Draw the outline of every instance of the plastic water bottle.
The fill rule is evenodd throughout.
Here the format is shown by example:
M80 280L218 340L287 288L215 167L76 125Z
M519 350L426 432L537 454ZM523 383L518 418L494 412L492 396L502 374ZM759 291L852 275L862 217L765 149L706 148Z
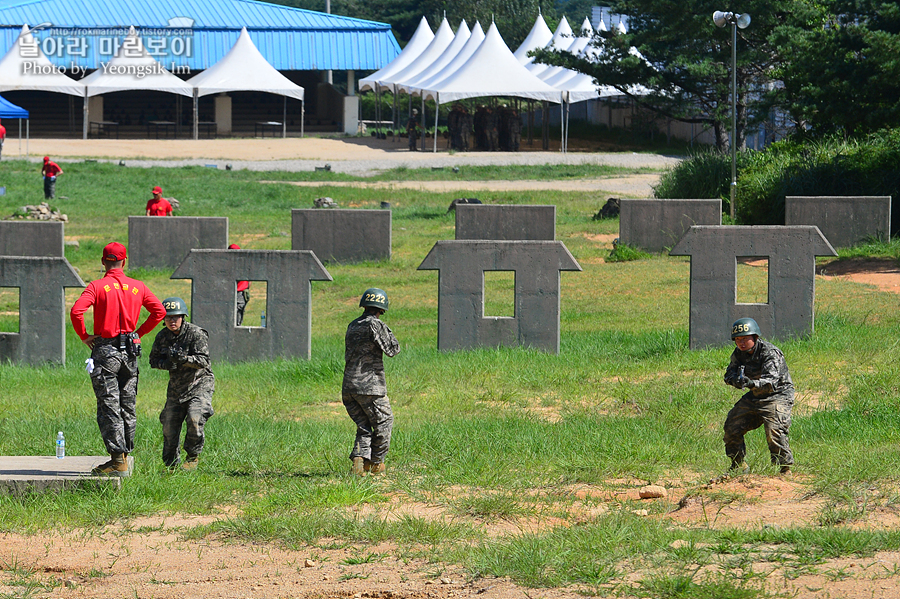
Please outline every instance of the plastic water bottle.
M266 327L266 316L265 312L262 312L261 315L261 327L264 328Z
M65 441L64 436L62 431L59 431L55 442L56 446L56 457L59 459L63 459L65 456Z

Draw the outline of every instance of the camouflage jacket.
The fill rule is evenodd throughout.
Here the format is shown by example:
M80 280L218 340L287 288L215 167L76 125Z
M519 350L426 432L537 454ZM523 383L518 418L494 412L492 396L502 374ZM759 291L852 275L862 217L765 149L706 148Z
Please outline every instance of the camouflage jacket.
M164 327L156 336L149 357L150 367L169 371L170 378L166 397L171 401L186 402L194 398L201 398L207 394L211 396L214 386L214 376L210 368L210 358L207 331L191 323L184 322L177 335Z
M729 365L726 370L724 378L726 383L734 386L740 374L740 368L744 366L744 376L750 379L749 387L754 396L760 398L786 392L793 392L793 385L784 356L781 350L772 344L761 339L757 339L754 349L748 353L735 348L731 356Z
M399 353L400 349L399 343L388 326L372 314L363 314L349 324L345 338L345 364L342 391L365 395L386 396L386 386L383 361L383 354L393 357Z

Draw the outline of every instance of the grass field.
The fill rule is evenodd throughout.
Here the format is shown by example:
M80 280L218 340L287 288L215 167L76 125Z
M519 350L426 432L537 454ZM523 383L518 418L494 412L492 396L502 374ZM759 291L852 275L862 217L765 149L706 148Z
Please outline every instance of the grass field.
M416 270L435 241L454 237L454 218L446 210L455 194L258 184L257 179L296 179L299 175L203 169L137 169L75 163L65 166L53 206L67 214L66 239L80 242L66 254L85 281L100 277L99 252L108 240L126 241L128 215L141 215L153 184L180 200L182 216L228 216L231 240L248 249L290 249L290 208L308 207L316 196L331 196L342 207L375 208L389 200L393 211L393 255L390 262L327 265L334 282L313 282L312 360L213 364L218 383L201 468L191 476L169 474L162 466L159 412L164 402L166 374L149 368L142 357L135 473L118 492L73 492L0 499L0 532L94 529L112 522L161 513L209 514L229 510L235 515L185 533L192 540L218 535L240 541L275 542L291 547L329 543L395 543L400 553L463 566L470 576L507 576L527 587L571 586L586 594L700 598L765 597L774 593L753 563L769 563L799 575L831 558L900 549L900 530L865 527L866 518L878 509L897 511L900 502L900 380L897 296L847 281L816 277L816 334L801 340L776 340L786 356L799 396L790 437L799 476L811 495L825 499L817 521L738 528L675 526L664 516L675 507L671 502L640 503L627 499L584 499L572 490L582 485L601 490L678 479L702 498L723 500L703 484L726 467L720 425L737 396L721 379L731 348L688 351L689 260L661 255L628 262L607 262L610 244L597 238L618 233L618 221L591 221L605 199L573 193L478 194L485 203L556 204L558 235L585 270L563 273L560 355L508 348L446 353L436 351L437 273ZM92 391L82 365L89 352L68 328L65 366L37 368L0 364L0 455L50 455L57 430L65 431L70 454L102 454ZM373 285L389 292L392 307L384 318L401 342L402 353L385 364L396 424L385 480L350 480L347 459L354 429L340 402L344 329L357 314L360 292ZM8 194L0 198L0 217L43 199L36 165L3 161L0 172ZM180 295L190 303L190 281L168 279L169 272L129 271L161 297ZM383 517L380 507L395 499L440 507L447 519ZM761 431L748 435L749 462L755 473L774 475ZM0 330L16 330L17 293L0 289ZM533 531L489 534L490 522L522 520L552 522ZM507 311L510 281L500 277L488 289L491 310ZM766 280L760 268L740 265L739 280L750 291ZM543 173L543 178L564 178L570 166ZM259 317L252 298L246 318ZM81 291L66 291L69 307Z

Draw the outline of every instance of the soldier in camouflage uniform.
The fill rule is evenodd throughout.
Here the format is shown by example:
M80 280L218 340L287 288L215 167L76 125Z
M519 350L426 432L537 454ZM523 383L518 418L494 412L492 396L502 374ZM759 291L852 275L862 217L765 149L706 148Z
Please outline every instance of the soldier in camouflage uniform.
M207 330L185 321L187 309L184 301L176 296L162 300L167 313L164 319L165 328L157 334L149 358L150 367L169 371L169 378L166 403L159 417L163 428L163 461L170 468L178 467L180 459L179 443L182 424L187 423L184 445L186 457L182 467L189 471L197 467L205 439L204 434L205 423L214 413L211 401L215 384L215 378L211 370Z
M345 366L342 387L342 401L350 417L357 426L356 438L350 457L352 464L351 473L360 476L370 473L374 475L385 473L384 459L389 449L393 422L392 410L387 396L383 360L383 354L392 357L400 352L399 343L388 326L378 318L388 309L388 299L385 291L372 287L364 292L359 305L364 308L364 313L349 324L345 338Z
M794 400L794 388L782 351L771 343L759 339L760 328L753 318L742 318L733 323L731 336L736 345L724 376L724 382L739 389L750 389L738 401L729 412L724 425L724 441L727 455L731 460L731 470L745 472L749 469L743 461L746 453L744 435L751 430L764 426L772 463L781 466L781 473L788 474L794 459L788 443L788 437Z

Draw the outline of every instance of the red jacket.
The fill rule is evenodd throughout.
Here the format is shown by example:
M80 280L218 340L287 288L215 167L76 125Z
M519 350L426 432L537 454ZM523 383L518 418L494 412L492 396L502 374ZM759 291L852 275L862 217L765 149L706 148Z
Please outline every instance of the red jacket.
M50 161L45 163L42 169L42 174L47 177L52 177L57 175L63 171L55 162Z
M166 314L166 310L158 299L142 282L126 277L122 268L108 270L104 277L90 283L72 307L70 316L75 331L83 341L88 337L84 321L84 313L90 306L94 306L94 333L104 338L111 338L123 333L135 332L142 305L150 314L136 332L141 337L153 330Z

